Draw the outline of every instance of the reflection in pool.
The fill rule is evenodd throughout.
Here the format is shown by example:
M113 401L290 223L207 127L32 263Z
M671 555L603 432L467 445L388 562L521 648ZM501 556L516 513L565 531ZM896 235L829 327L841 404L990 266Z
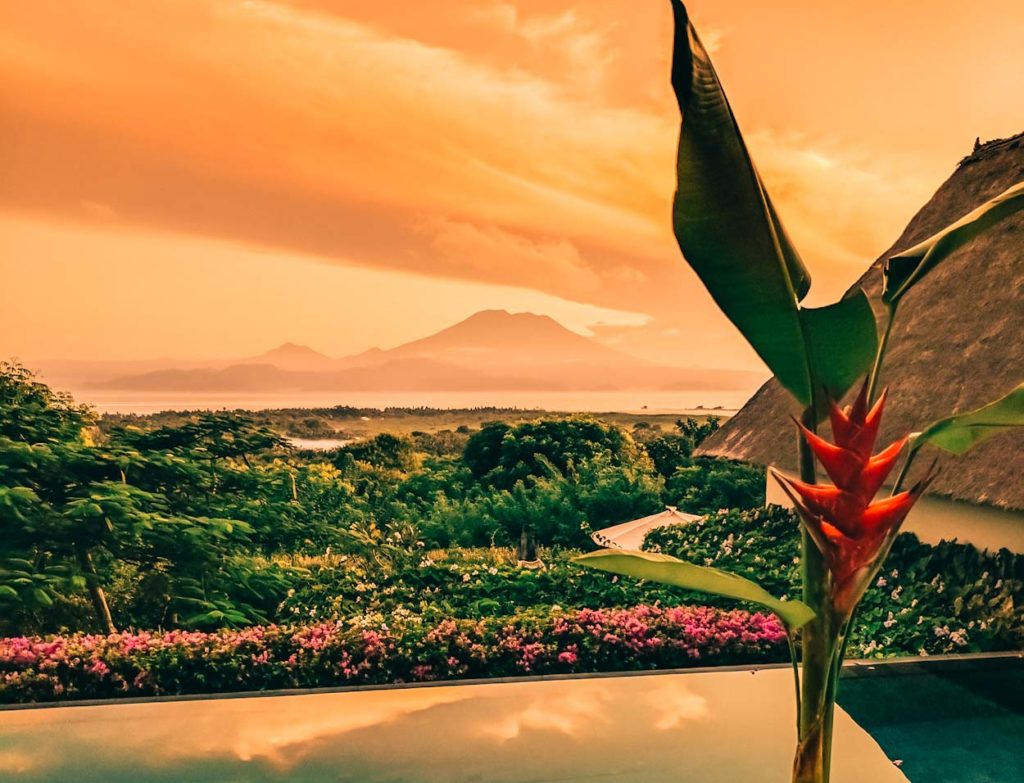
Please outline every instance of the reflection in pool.
M731 671L454 685L287 696L108 705L0 712L0 779L20 783L163 781L178 783L539 783L549 781L741 783L786 783L795 731L790 673L784 669ZM896 783L906 779L885 757L875 742L842 712L837 717L835 783Z

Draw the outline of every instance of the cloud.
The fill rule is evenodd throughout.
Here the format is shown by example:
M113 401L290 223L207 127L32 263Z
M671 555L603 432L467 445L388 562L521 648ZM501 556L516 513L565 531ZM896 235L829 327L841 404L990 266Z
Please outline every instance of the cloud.
M588 299L601 284L601 278L595 270L587 264L574 244L563 238L546 238L534 240L491 224L483 225L443 218L434 218L424 222L422 230L431 237L431 247L436 253L436 258L455 270L468 266L482 277L493 277L510 284L524 284L533 288L554 287L577 299Z
M187 0L179 2L97 0L64 5L58 15L44 4L8 2L1 34L0 213L126 229L223 239L271 253L316 256L332 263L534 290L589 305L649 314L652 323L617 337L651 354L673 329L695 364L716 356L750 357L679 257L669 224L678 118L668 83L671 29L669 4L641 4L624 16L622 0L448 0L444 3L384 3L367 0ZM891 240L955 159L945 144L972 126L967 143L1013 109L1000 74L1020 74L999 41L1011 8L971 17L972 35L936 14L927 19L929 45L916 47L903 32L920 14L877 3L839 25L829 4L806 8L693 2L695 14L771 193L814 275L816 302L835 298ZM861 47L864 29L901 40L884 61L833 56L840 46ZM938 116L948 94L982 96L922 134L921 116ZM881 12L898 14L884 29L872 20ZM9 260L3 270L16 288L18 267ZM79 257L75 262L100 267L104 259ZM806 19L825 34L807 36Z
M84 202L109 205L128 223L220 236L365 264L524 286L605 306L635 305L603 281L607 266L640 280L653 265L668 268L672 240L664 225L674 133L672 120L631 108L566 98L558 81L476 60L459 51L385 33L369 24L277 3L198 0L170 6L141 3L130 6L100 2L72 9L58 25L22 6L13 30L0 37L0 56L10 77L3 125L4 209L80 217ZM575 17L523 16L521 34L537 45L556 39L599 47L598 38L577 37ZM519 253L521 263L487 263L477 255L456 253L460 243L469 249ZM119 26L105 23L116 6ZM445 229L424 233L423 224Z
M568 737L578 736L587 731L593 731L596 723L608 723L607 715L609 698L608 689L580 689L578 693L562 689L552 695L538 695L521 707L516 707L500 712L491 719L480 724L477 731L482 737L504 742L516 739L529 732L548 732L562 734Z
M831 139L817 139L793 133L781 134L766 128L747 134L747 141L773 199L780 207L781 217L812 274L812 302L823 303L834 300L896 239L909 218L905 205L924 202L935 185L892 158L881 158L865 149Z
M717 28L711 27L703 27L700 34L701 41L706 51L710 54L715 54L721 50L725 35L723 31Z
M93 219L103 221L108 221L116 218L116 211L108 204L93 201L86 199L82 199L79 203L82 213L86 216Z

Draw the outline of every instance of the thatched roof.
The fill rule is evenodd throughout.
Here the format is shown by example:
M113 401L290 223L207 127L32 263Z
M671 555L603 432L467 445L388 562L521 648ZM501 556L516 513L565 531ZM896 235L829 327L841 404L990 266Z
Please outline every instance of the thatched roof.
M1024 379L1024 213L1008 219L956 252L914 287L901 304L881 381L892 389L879 443L884 443L953 413L973 409L1004 395ZM1024 180L1024 133L1014 137L978 145L912 220L892 247L857 282L876 302L881 288L881 261L919 242L1016 182ZM941 472L932 486L932 493L964 501L1024 510L1024 430L997 436L960 458L940 458ZM702 453L795 470L795 433L788 416L798 413L790 398L773 378L727 424L704 443ZM917 469L931 461L922 453Z

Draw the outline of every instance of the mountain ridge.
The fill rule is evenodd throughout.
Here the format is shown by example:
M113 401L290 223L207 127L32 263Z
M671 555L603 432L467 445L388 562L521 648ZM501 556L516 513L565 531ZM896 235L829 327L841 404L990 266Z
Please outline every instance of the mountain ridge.
M436 332L387 349L373 348L361 353L335 358L300 343L286 342L255 356L234 360L198 362L178 361L172 366L155 366L154 362L141 363L134 373L119 363L120 371L86 379L87 388L123 391L223 391L248 392L285 391L469 391L485 390L584 391L633 390L754 390L765 374L730 369L673 367L638 358L571 330L549 316L485 309Z

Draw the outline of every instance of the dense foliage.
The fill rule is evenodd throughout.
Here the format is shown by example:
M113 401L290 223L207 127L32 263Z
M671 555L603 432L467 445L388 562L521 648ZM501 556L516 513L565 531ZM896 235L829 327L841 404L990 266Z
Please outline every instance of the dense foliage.
M785 635L775 617L702 607L664 608L640 606L626 610L530 610L506 617L442 620L431 624L403 613L363 616L353 621L290 627L272 626L214 633L172 631L167 633L0 639L0 702L213 692L403 682L463 678L750 663L785 658Z
M257 414L193 412L143 417L108 417L101 429L91 411L47 387L18 365L2 365L0 377L0 633L112 630L125 627L200 628L234 627L273 621L288 590L303 585L304 570L289 563L298 555L349 555L385 573L416 561L425 547L516 546L525 532L539 546L589 547L589 531L654 512L668 502L701 514L727 503L747 507L758 504L764 475L750 467L692 457L693 448L718 425L715 420L681 420L673 433L646 425L633 431L586 416L558 417L406 435L382 433L329 452L296 451ZM332 409L355 420L362 410Z
M1020 649L1024 644L1024 557L1005 550L984 553L969 545L945 541L934 547L922 543L911 533L898 536L885 568L862 601L852 627L849 645L850 655L864 657L897 654L930 654ZM800 588L799 559L799 524L793 513L777 506L755 512L726 512L713 515L687 526L672 526L650 532L644 547L700 564L713 565L756 580L778 596L798 596Z
M61 613L54 605L87 596L98 627L111 632L115 627L105 590L116 567L133 566L143 575L139 590L161 598L164 617L197 624L208 622L244 623L263 620L265 576L254 572L239 555L259 542L252 483L235 482L235 473L224 466L277 447L279 439L272 433L209 413L184 427L147 433L124 430L96 443L91 412L40 384L19 366L0 365L0 607L0 628L39 623L39 619ZM263 515L262 522L279 527L281 514Z
M653 531L650 547L750 576L778 595L797 595L799 525L788 511L763 508L763 472L746 465L692 455L718 422L681 420L672 432L641 424L629 431L589 417L568 417L409 435L377 435L330 452L297 452L255 417L234 413L196 413L172 419L134 419L99 430L91 411L48 389L20 367L6 365L0 376L0 636L121 629L200 629L328 622L348 625L379 616L434 628L448 618L460 623L614 607L708 605L731 610L730 601L584 569L571 560L590 545L589 531L657 511L666 503L709 516L701 522ZM864 600L851 643L851 654L880 655L1019 648L1024 641L1024 559L1006 552L989 554L956 543L930 547L903 535L894 549L890 566ZM522 569L512 551L525 529L541 544L542 570Z

